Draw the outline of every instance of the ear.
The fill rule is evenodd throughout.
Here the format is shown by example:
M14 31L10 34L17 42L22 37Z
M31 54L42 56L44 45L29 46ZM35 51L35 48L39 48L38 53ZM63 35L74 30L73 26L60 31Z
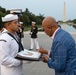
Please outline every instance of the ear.
M10 24L10 22L8 22L8 27Z
M9 21L7 24L7 27L11 26Z
M50 29L51 29L51 26L50 25L46 26Z

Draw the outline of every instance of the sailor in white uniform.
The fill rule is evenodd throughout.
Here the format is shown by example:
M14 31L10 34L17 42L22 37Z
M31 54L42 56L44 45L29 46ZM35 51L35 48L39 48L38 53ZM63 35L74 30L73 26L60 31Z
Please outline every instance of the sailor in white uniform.
M23 75L22 62L22 61L15 58L17 55L19 48L19 46L15 39L8 34L6 33L8 32L12 35L14 36L14 34L18 29L18 16L17 15L9 14L4 17L2 17L2 21L4 24L4 28L5 26L6 30L4 30L0 36L0 61L1 75Z

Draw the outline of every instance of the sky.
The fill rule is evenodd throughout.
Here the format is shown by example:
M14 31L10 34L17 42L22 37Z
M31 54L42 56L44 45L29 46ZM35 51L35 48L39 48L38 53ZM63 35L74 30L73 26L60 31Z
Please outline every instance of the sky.
M17 9L22 9L22 11L25 11L26 8L28 8L30 12L31 12L36 15L40 15L39 14L46 16L44 17L48 16L51 16L55 18L57 20L63 20L64 8L64 1L66 2L66 20L72 19L70 20L76 19L76 7L75 9L76 5L76 0L5 0L0 0L0 6L6 9L6 10Z

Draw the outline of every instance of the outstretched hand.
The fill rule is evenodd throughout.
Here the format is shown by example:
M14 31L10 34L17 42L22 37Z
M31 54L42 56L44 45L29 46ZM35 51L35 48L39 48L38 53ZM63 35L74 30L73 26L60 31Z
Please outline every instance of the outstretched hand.
M42 54L48 54L48 51L44 49L42 47L37 51L40 52Z

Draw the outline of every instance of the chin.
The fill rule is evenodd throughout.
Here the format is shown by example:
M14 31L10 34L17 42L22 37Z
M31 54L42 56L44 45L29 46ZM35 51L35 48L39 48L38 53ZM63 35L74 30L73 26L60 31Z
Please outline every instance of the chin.
M52 37L52 35L47 35L50 37Z
M47 35L50 37L50 35L48 33Z

